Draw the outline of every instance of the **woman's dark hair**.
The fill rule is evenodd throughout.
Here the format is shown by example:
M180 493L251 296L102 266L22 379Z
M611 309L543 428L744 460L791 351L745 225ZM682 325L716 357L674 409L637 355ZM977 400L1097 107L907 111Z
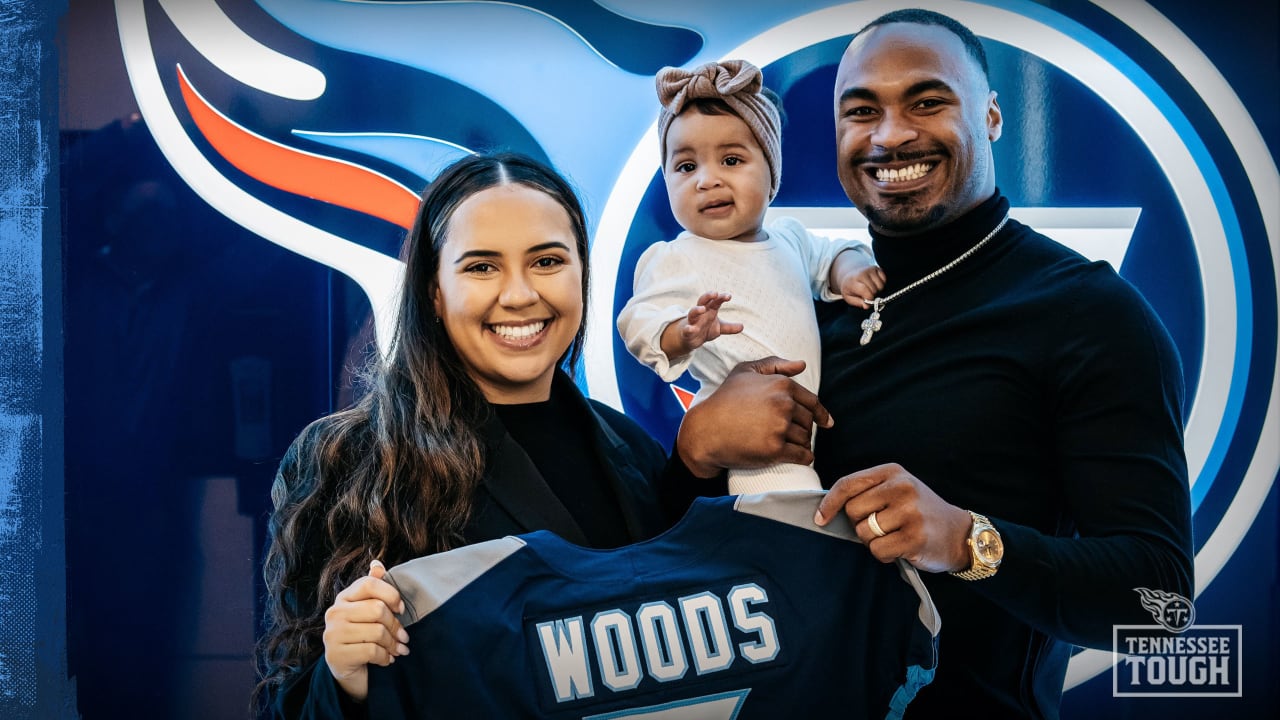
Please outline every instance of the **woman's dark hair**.
M252 704L259 706L293 674L316 662L323 653L324 613L344 587L368 572L369 561L377 558L388 567L414 558L460 546L471 514L472 497L485 469L480 429L491 410L448 338L434 307L440 257L455 211L467 199L491 187L519 184L544 192L564 208L570 220L582 266L583 321L560 362L571 371L580 359L584 341L589 274L587 229L584 214L575 192L559 174L540 162L516 153L470 155L446 168L423 192L416 219L402 250L405 270L393 340L368 373L368 391L351 407L320 419L305 428L283 461L271 495L276 508L269 525L272 541L263 567L268 595L268 628L257 648L261 677Z

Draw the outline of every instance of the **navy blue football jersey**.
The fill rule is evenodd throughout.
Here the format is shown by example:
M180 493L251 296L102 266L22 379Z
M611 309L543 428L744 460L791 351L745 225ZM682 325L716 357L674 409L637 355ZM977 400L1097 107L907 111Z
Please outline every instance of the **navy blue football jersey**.
M698 499L677 526L651 540L612 550L588 550L543 531L481 543L407 562L387 572L407 606L400 619L410 635L410 653L386 668L371 666L368 708L374 719L429 718L677 719L817 717L898 718L920 687L933 679L939 616L915 569L904 562L880 564L859 541L843 514L823 529L812 523L821 490Z

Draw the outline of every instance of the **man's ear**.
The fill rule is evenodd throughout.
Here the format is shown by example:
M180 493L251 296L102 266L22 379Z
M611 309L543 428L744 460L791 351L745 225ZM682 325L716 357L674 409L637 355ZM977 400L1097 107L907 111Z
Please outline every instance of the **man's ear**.
M1002 114L997 99L997 94L994 90L990 92L987 115L988 140L993 142L999 139L1002 133Z

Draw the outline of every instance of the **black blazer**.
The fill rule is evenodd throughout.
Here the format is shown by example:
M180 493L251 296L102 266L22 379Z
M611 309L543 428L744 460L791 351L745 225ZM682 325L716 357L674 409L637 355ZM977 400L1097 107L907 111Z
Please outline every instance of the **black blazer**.
M482 429L486 450L486 472L474 500L473 516L464 533L467 544L538 530L548 530L575 544L588 545L587 539L563 503L554 494L527 454L511 437L496 416L492 416ZM658 488L668 460L664 449L635 422L608 406L585 397L567 376L557 372L552 393L565 393L589 418L593 430L587 438L607 475L610 488L621 507L631 542L652 538L670 525L658 501Z

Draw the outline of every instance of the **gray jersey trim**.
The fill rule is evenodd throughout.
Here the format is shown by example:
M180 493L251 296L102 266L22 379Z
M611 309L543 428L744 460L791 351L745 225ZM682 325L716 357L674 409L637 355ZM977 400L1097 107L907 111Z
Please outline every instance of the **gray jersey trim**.
M823 490L796 490L764 493L738 496L734 506L735 510L861 544L847 516L842 512L825 526L816 525L813 519L821 500L827 492ZM897 564L900 576L916 591L921 600L918 610L918 619L936 638L941 626L940 615L916 568L899 557Z
M758 516L845 540L861 543L846 515L842 513L825 526L819 526L814 523L814 516L822 499L826 495L826 490L795 490L739 495L733 507L736 511Z
M940 615L927 589L924 585L918 570L904 559L898 557L897 562L900 576L914 588L922 601L918 609L918 617L921 623L936 637L940 631L941 625Z
M405 612L397 616L403 626L409 626L438 608L479 577L526 545L525 541L516 537L509 536L458 548L449 552L418 558L391 568L385 578L398 589L405 604Z

